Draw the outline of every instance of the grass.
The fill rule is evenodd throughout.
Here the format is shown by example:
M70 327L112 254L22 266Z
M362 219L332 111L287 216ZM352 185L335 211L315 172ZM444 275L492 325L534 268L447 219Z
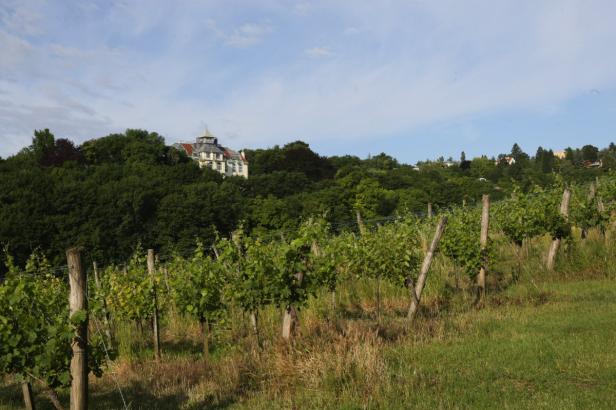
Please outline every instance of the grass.
M537 242L525 247L524 263L514 282L512 272L513 248L501 245L498 264L491 268L488 299L483 310L473 309L468 279L449 273L454 269L445 258L438 257L428 282L425 304L417 321L409 331L403 319L408 302L405 291L384 283L382 287L382 322L375 322L374 284L367 280L348 284L337 294L338 312L332 316L329 295L322 295L300 312L301 335L290 346L279 339L280 312L273 308L262 312L260 326L265 345L263 351L256 350L245 321L230 322L217 332L209 362L202 360L197 325L173 314L167 315L163 337L164 358L161 363L152 362L148 336L129 326L120 327L120 356L101 379L91 378L91 409L122 409L116 380L132 409L190 409L213 408L253 409L336 408L346 409L467 408L613 408L616 401L616 288L614 280L616 245L597 236L566 248L554 273L544 272L541 261L547 243ZM0 409L22 409L21 388L8 380L0 385ZM37 409L52 408L37 385ZM69 402L66 390L59 395L64 404Z
M277 396L259 394L233 406L237 408L263 409L270 408L381 408L386 409L427 408L612 408L616 399L616 352L613 347L616 338L616 288L612 280L593 280L589 281L546 284L540 290L550 295L539 306L534 303L491 306L481 311L471 311L449 319L444 335L436 340L411 343L397 343L372 352L373 346L363 345L360 349L371 369L363 369L360 362L348 367L347 372L337 373L334 364L324 365L326 378L313 387L305 380L288 394ZM516 288L507 294L517 300Z

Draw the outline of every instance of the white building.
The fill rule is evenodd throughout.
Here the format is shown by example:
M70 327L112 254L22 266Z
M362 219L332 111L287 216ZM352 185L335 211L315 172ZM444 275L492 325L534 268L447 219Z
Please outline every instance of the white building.
M515 158L511 156L505 156L500 158L495 161L495 165L499 165L502 161L503 162L510 166L511 165L515 164L516 162Z
M566 157L566 152L563 150L553 151L554 157L555 157L559 159L564 160Z
M198 137L195 143L184 143L174 144L174 148L184 151L189 157L198 162L200 168L208 167L226 176L240 176L248 178L248 163L243 151L237 152L218 144L218 140L210 132L206 130L203 136Z

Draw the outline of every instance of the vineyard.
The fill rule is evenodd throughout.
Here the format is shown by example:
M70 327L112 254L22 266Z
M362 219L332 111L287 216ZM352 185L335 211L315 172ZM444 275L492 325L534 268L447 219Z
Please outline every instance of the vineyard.
M424 215L403 214L390 218L365 219L359 210L353 223L332 224L319 217L305 220L297 230L268 232L259 237L246 235L240 228L230 237L207 244L197 240L192 255L159 255L145 244L137 245L130 260L103 267L90 257L93 250L74 248L67 250L67 266L51 266L42 252L34 252L23 269L13 262L10 248L3 249L8 273L0 285L0 376L5 379L0 391L0 408L38 407L73 408L196 408L241 405L248 407L340 407L378 407L371 400L386 366L379 352L386 348L407 349L446 339L448 325L463 334L475 319L479 325L487 312L530 299L530 309L539 309L551 295L539 285L584 273L591 279L614 280L613 239L616 208L616 178L608 175L590 184L515 191L510 198L492 203L486 194L479 203L444 209L432 209ZM325 403L308 397L311 390L325 391L324 383L332 389ZM407 387L421 391L432 382L418 379ZM431 402L436 407L457 407L455 403ZM514 292L524 289L524 298ZM418 407L430 407L428 400Z

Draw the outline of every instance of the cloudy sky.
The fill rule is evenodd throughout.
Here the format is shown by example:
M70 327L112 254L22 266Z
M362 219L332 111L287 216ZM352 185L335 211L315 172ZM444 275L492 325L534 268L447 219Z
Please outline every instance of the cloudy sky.
M33 129L50 128L56 136L82 141L131 128L143 128L164 134L168 143L194 139L206 126L228 146L257 148L302 139L323 155L348 153L363 156L384 151L406 162L451 155L457 158L463 149L468 156L506 152L516 140L531 154L539 145L556 149L590 143L603 146L616 139L616 1L598 1L353 0L331 1L235 0L54 1L4 0L0 1L0 157L12 154L30 143Z

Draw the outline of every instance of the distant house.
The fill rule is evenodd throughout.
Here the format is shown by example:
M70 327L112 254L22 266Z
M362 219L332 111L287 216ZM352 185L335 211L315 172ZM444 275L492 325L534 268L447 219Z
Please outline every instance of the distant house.
M196 139L196 143L179 143L172 145L177 149L185 152L189 157L198 162L200 168L207 167L213 169L226 176L240 176L248 178L248 163L243 151L237 152L227 147L218 144L218 139L211 134L207 129L204 134Z
M505 156L495 161L495 165L498 165L503 162L507 164L508 165L512 165L516 162L514 157L510 156Z
M559 150L561 151L554 151L553 153L554 157L558 158L558 159L562 160L566 158L566 152L563 150Z
M587 160L583 162L583 166L587 168L598 168L602 167L602 160L594 161L595 162Z

